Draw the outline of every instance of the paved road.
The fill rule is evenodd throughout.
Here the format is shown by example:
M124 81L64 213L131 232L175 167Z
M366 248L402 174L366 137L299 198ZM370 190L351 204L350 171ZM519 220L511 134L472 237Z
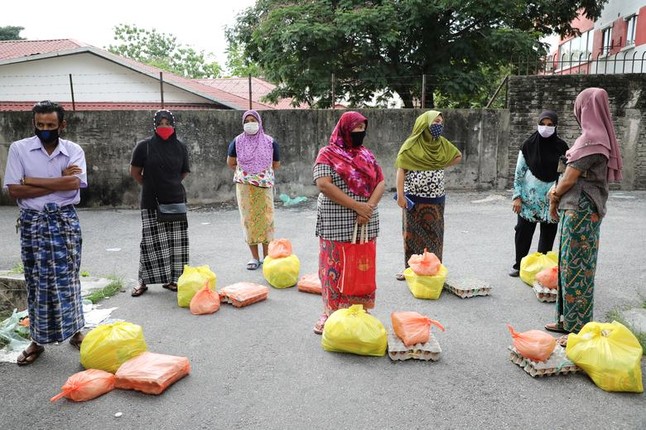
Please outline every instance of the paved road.
M509 193L451 193L446 208L445 264L451 277L477 277L495 286L491 296L463 300L445 291L437 301L418 300L393 276L403 265L400 212L389 197L380 206L382 233L378 243L378 301L374 314L389 328L391 311L414 310L443 322L447 332L436 334L442 350L439 362L392 362L387 356L374 358L325 352L311 329L321 310L320 297L290 289L270 291L269 300L239 310L224 304L216 314L196 317L176 305L175 296L157 285L137 299L124 292L104 302L104 306L118 307L112 316L142 325L150 351L189 356L193 372L159 397L119 389L92 401L78 404L63 400L51 405L48 401L71 374L81 370L76 350L66 344L49 348L33 366L23 367L0 362L0 429L146 429L161 428L354 429L425 428L448 429L572 429L646 429L646 411L644 394L608 393L596 387L585 374L533 378L509 361L508 345L512 344L505 323L522 331L539 328L553 317L554 305L539 302L530 288L506 274L513 260L513 224ZM646 192L612 192L607 219L603 221L597 280L595 318L604 321L608 311L637 305L646 298L644 254L646 235ZM83 268L95 276L117 275L130 283L136 277L140 231L139 211L113 209L79 210L84 235ZM242 280L263 283L262 273L244 270L248 252L242 240L236 208L196 208L190 214L191 264L208 264L217 275L217 288ZM277 237L288 237L301 261L301 274L316 271L318 240L314 237L315 213L312 201L301 207L277 208ZM13 226L17 208L0 206L1 269L10 268L19 261L18 239Z

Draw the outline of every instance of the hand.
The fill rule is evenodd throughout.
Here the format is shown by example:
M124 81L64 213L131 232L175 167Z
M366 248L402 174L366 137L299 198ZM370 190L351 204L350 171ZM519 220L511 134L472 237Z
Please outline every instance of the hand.
M519 214L521 210L522 202L521 198L519 197L515 199L514 199L512 203L512 209L514 213Z
M371 218L375 205L368 203L360 202L356 202L354 211L356 212L358 217L363 217L368 219L369 220Z
M368 224L370 220L370 218L364 217L359 215L358 217L357 215L357 224L360 225Z
M550 199L549 211L550 217L554 220L558 220L558 206L559 202L557 201L555 202L554 200Z
M398 192L397 202L398 206L403 209L406 209L407 207L407 202L405 197L404 194L399 194Z
M82 169L79 167L75 165L70 165L62 171L62 175L65 176L71 176L75 175L80 174L82 173Z

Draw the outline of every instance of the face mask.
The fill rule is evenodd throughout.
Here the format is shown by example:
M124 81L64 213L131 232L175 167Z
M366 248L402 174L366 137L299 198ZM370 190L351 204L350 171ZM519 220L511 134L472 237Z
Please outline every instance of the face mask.
M350 135L352 140L351 145L353 148L357 148L361 146L366 135L366 131L363 131L359 132L351 132Z
M547 138L551 136L555 133L555 126L551 126L539 125L538 126L537 128L539 133L543 138Z
M249 134L254 135L259 131L259 123L255 122L248 122L243 125L243 130L244 128L245 133Z
M174 127L157 127L155 131L156 133L161 139L166 140L172 135L175 131Z
M40 130L36 128L35 129L35 133L36 135L41 141L42 142L46 144L50 144L56 142L59 137L59 134L58 129L52 130Z
M431 134L433 138L437 138L442 135L443 129L443 124L435 123L430 125L429 129Z

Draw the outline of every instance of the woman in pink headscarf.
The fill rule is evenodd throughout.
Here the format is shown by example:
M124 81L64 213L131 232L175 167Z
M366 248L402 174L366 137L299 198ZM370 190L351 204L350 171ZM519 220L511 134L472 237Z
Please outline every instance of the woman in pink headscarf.
M252 256L246 266L247 270L257 270L268 253L268 244L273 239L274 229L274 211L273 188L275 181L274 171L280 167L279 146L271 136L265 134L260 116L255 110L247 110L242 117L243 133L239 134L229 145L228 149L227 164L234 172L233 180L236 184L236 196L245 238ZM263 259L259 254L259 247L262 243Z
M321 334L328 316L337 309L346 308L354 304L362 304L365 309L374 308L375 292L359 296L343 294L340 289L340 279L344 270L341 255L342 243L351 243L355 224L367 226L368 241L375 241L379 233L379 220L377 206L385 190L385 184L382 170L371 151L363 146L368 120L358 112L348 111L341 116L329 140L328 145L320 149L313 170L314 181L320 192L317 202L317 211L316 234L319 238L319 277L321 281L324 310L314 328L314 333Z
M560 214L561 231L559 255L559 271L556 322L545 325L546 330L564 333L578 333L584 325L593 319L593 294L601 221L605 214L610 182L619 182L622 178L622 162L611 116L607 92L600 88L589 88L582 91L575 100L574 113L582 131L572 147L566 152L567 166L555 185L549 193L551 216L555 218ZM562 336L560 343L566 342L567 336Z

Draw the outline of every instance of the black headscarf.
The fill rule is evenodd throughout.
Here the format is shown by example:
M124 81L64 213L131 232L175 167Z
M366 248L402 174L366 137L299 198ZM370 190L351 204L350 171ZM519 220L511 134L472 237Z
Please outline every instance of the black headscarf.
M167 119L172 127L175 127L175 119L173 115L170 111L165 109L161 109L161 110L156 111L154 115L154 127L156 128L160 124L162 119Z
M544 138L536 131L522 144L521 151L532 174L541 181L548 182L555 181L558 177L557 169L559 157L565 154L568 149L568 145L557 136L557 129L554 134L548 138ZM558 125L558 115L553 111L546 110L541 113L538 120L539 125L543 119L548 118L552 120L554 127Z

